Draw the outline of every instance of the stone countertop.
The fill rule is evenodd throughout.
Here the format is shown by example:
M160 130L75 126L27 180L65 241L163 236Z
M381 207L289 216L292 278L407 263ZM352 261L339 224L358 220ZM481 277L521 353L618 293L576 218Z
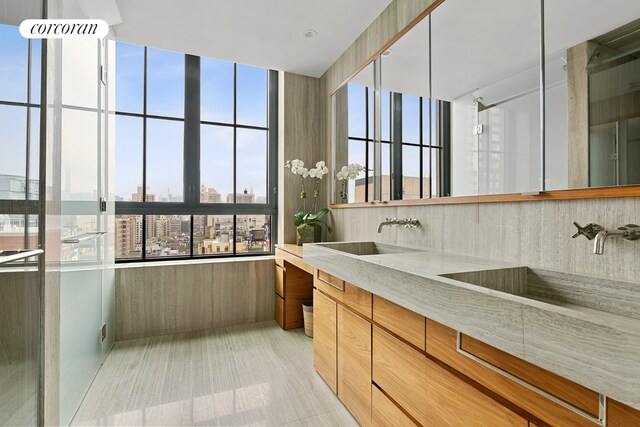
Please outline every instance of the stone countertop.
M339 250L340 245L350 245L349 251L357 252L360 242L305 244L303 258L306 263L370 292L527 361L636 408L640 410L640 318L636 315L621 315L618 307L630 301L627 313L640 312L640 285L545 271L561 284L574 292L573 299L585 292L584 300L593 299L593 295L604 295L594 304L570 304L566 298L555 301L529 295L526 288L528 272L537 272L526 266L493 260L437 251L376 244L382 253L357 255ZM482 286L461 281L469 271L484 277Z

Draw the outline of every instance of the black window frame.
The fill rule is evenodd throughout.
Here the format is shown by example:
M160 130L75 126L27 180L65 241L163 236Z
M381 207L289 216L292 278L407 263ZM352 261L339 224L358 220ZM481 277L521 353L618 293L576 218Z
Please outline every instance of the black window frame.
M41 64L39 72L40 86L40 93L36 94L32 93L34 68L33 59L33 39L27 39L27 70L26 101L16 101L0 99L0 106L25 108L26 116L25 155L25 191L24 198L18 199L0 199L0 212L11 217L21 217L24 225L23 238L23 247L14 249L34 249L38 247L38 237L29 233L30 218L37 217L36 224L43 220L40 216L40 198L42 189L41 178L42 168L37 169L38 176L37 180L32 178L33 174L31 170L31 157L33 152L40 157L42 156L40 146L42 141L38 141L38 146L33 146L32 135L32 110L37 110L40 123L38 123L38 138L42 139L43 107L43 60L45 53L44 43L40 43L40 56ZM33 95L39 96L38 102L33 102ZM17 30L17 26L5 24L0 24L9 27L13 27ZM38 191L32 195L31 190L32 186Z
M450 102L420 96L416 96L419 100L419 142L404 141L402 127L402 93L392 92L387 91L389 95L389 101L387 106L380 106L388 109L389 125L389 138L381 138L381 143L389 145L390 167L390 177L389 188L390 200L403 200L404 193L403 183L402 148L406 146L416 147L420 149L419 165L419 199L428 199L436 197L450 196L450 136ZM365 177L361 179L366 183L373 183L372 168L369 161L369 145L375 142L369 127L370 107L369 99L370 93L375 89L364 86L364 101L365 137L347 135L347 141L359 141L365 143ZM436 193L432 193L432 188L424 189L424 152L429 152L429 160L434 152L437 156L436 162L439 166L439 174L435 174L436 186ZM431 126L435 126L436 135L433 139L431 129L425 138L424 119L425 111ZM369 185L365 185L365 202L370 202ZM435 119L432 123L433 107L431 101L435 101ZM431 167L432 161L429 166L429 175L433 180L434 172Z
M142 46L144 50L144 64L143 109L142 113L137 113L115 110L115 115L141 118L143 127L142 201L115 201L115 216L142 216L142 236L140 257L116 257L116 263L143 262L253 256L266 256L273 255L277 238L277 189L278 101L278 71L267 69L267 119L265 127L242 124L237 121L237 74L239 64L234 63L234 82L233 123L208 121L201 118L201 57L184 53L185 62L184 118L147 114L148 93L147 70L148 47ZM183 157L183 202L147 202L147 119L183 121L184 125ZM225 126L233 128L234 166L233 203L201 203L200 198L200 140L201 125ZM267 131L267 150L266 203L236 203L237 187L237 129L250 129ZM189 254L174 256L147 256L147 215L180 216L190 216L190 247ZM199 255L194 253L194 215L233 215L233 253ZM269 222L270 250L262 252L237 252L237 217L246 215L263 215L270 218Z

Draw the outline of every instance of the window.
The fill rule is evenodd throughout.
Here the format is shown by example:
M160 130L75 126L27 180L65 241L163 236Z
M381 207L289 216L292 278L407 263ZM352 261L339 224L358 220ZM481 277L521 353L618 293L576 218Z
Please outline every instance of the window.
M0 220L0 250L11 250L37 247L39 183L39 175L40 93L40 68L41 44L40 40L27 40L20 35L18 27L0 24L0 144L2 151L0 158Z
M117 42L116 49L116 130L118 141L116 151L116 248L118 261L265 254L272 253L273 228L277 211L276 199L277 97L277 73L266 69Z
M443 157L448 149L448 135L438 131L438 119L447 119L448 103L424 97L386 91L381 92L381 104L382 200L405 200L427 198L447 193L449 171L442 167ZM349 132L348 163L358 163L365 166L365 177L348 182L350 202L364 202L372 200L373 194L373 88L349 84L348 89Z

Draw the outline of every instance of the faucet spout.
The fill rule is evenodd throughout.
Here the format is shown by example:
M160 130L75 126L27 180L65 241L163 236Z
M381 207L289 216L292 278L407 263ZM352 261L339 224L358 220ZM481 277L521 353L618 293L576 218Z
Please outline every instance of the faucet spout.
M620 237L627 240L637 240L640 235L636 236L638 232L637 226L632 225L628 225L614 230L603 230L597 233L594 240L594 254L599 255L603 255L604 253L605 243L609 237Z
M597 233L594 240L594 254L599 255L603 255L604 253L605 243L610 231L604 230Z
M378 229L378 233L381 233L384 226L392 225L397 223L397 219L393 219L387 218L386 220L380 223Z

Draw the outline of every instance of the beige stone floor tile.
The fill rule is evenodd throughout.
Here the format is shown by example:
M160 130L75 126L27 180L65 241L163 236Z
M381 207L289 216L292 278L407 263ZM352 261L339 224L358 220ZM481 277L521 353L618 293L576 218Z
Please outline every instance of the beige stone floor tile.
M248 325L118 342L104 363L73 420L71 425L110 425L125 426L160 425L264 426L287 425L357 425L348 412L313 369L313 343L301 330L283 331L274 321Z

